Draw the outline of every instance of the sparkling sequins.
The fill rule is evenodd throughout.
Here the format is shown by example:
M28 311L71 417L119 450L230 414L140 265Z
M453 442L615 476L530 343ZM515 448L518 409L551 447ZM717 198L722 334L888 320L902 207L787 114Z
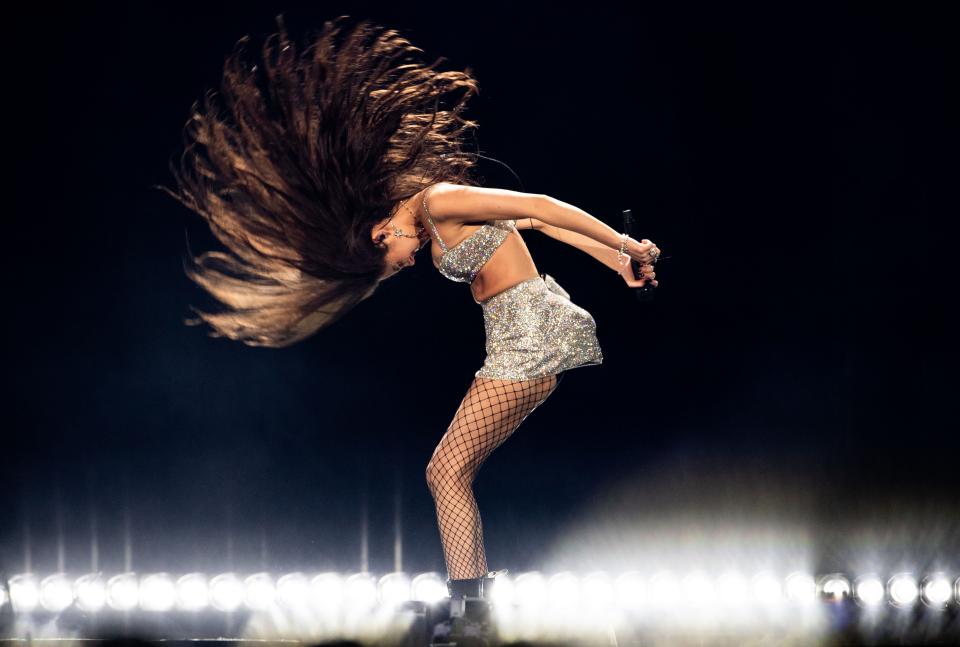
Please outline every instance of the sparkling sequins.
M440 259L438 269L442 275L451 280L458 282L472 283L479 271L508 235L515 225L515 220L495 220L484 225L468 237L452 248L447 249Z
M441 274L452 281L472 283L482 267L515 227L515 220L493 220L486 223L472 234L452 248L448 248L440 236L429 210L425 192L423 198L423 208L434 236L443 252L438 267Z
M516 284L479 303L483 309L486 338L486 358L483 366L475 373L476 377L510 380L525 380L550 375L581 366L602 364L603 358L596 334L596 324L589 312L571 302L570 296L550 275L545 274ZM492 254L515 228L515 220L491 220L452 248L448 248L440 237L427 205L425 192L423 205L427 220L443 253L438 268L442 275L453 281L471 283Z
M474 376L498 379L523 380L545 376L581 366L602 364L603 358L596 334L596 324L589 312L573 303L568 294L549 274L520 282L480 303L483 311L486 337L486 360Z

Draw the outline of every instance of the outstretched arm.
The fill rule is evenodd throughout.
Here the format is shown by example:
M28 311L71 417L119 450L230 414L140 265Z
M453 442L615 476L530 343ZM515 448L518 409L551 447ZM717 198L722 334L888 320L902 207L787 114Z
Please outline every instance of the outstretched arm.
M620 273L631 287L643 286L647 277L654 278L652 264L659 252L654 243L646 239L639 241L621 234L595 217L574 206L543 194L532 194L501 189L467 186L442 182L427 188L422 202L433 219L461 222L495 219L515 220L519 228L524 220L529 220L528 226L538 219L543 225L543 231L552 237L575 246ZM617 264L621 242L625 242L625 255L641 263L644 278L637 280L630 263Z
M604 247L620 250L621 234L598 219L575 206L543 194L533 194L501 189L467 186L442 182L427 188L424 198L424 205L429 201L428 211L435 220L449 220L459 222L479 221L493 219L511 219L519 221L528 218L534 218L554 227L586 237L599 244L601 252ZM628 238L626 251L632 258L641 262L651 262L651 253L655 247L653 243Z
M645 285L648 279L654 286L658 286L655 276L654 266L650 264L641 265L640 269L643 274L643 278L638 279L632 268L627 264L620 265L617 261L619 248L615 249L603 245L584 235L545 223L537 218L526 218L517 222L517 229L535 229L559 241L570 245L586 253L623 276L629 286L634 287Z
M568 244L588 254L611 269L618 272L622 268L617 262L617 255L619 248L611 248L577 232L562 229L553 225L548 224L537 218L525 218L517 222L517 228L522 229L534 229L561 242Z
M616 261L616 253L619 249L621 241L621 234L607 224L577 207L547 195L543 195L541 205L538 214L539 219L546 224L562 230L565 237L568 233L577 234L592 241L594 245L599 244L599 248L613 248ZM638 246L647 247L631 238L628 242L628 250L639 251Z

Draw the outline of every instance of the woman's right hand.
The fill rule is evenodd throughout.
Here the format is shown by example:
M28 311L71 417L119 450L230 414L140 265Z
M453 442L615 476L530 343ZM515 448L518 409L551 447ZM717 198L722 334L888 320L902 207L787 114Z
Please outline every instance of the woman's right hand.
M621 266L619 272L629 287L642 287L649 281L655 288L660 284L655 279L654 262L661 252L652 241L645 239L640 242L628 237L626 253L621 259ZM640 263L641 276L637 277L633 269L633 265L629 260L634 260Z
M660 251L656 244L646 238L639 241L628 237L626 252L632 259L637 261L642 265L652 265L660 255Z

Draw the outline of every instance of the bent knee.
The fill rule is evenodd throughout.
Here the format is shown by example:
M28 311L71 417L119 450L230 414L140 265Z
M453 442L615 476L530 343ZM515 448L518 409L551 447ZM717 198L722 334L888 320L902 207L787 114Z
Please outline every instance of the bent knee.
M469 486L473 479L470 471L463 466L439 460L435 458L429 461L425 470L425 479L432 493L439 485L454 483Z

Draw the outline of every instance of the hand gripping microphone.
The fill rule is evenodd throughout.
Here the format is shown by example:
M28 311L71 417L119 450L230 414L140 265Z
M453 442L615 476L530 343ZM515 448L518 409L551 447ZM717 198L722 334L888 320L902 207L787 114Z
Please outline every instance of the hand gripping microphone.
M655 288L651 283L647 282L642 286L633 289L638 301L645 302L653 301ZM628 209L623 211L623 230L628 236L633 237L633 225L634 223L631 211L632 210ZM630 263L635 276L639 276L641 271L639 262L631 258Z

